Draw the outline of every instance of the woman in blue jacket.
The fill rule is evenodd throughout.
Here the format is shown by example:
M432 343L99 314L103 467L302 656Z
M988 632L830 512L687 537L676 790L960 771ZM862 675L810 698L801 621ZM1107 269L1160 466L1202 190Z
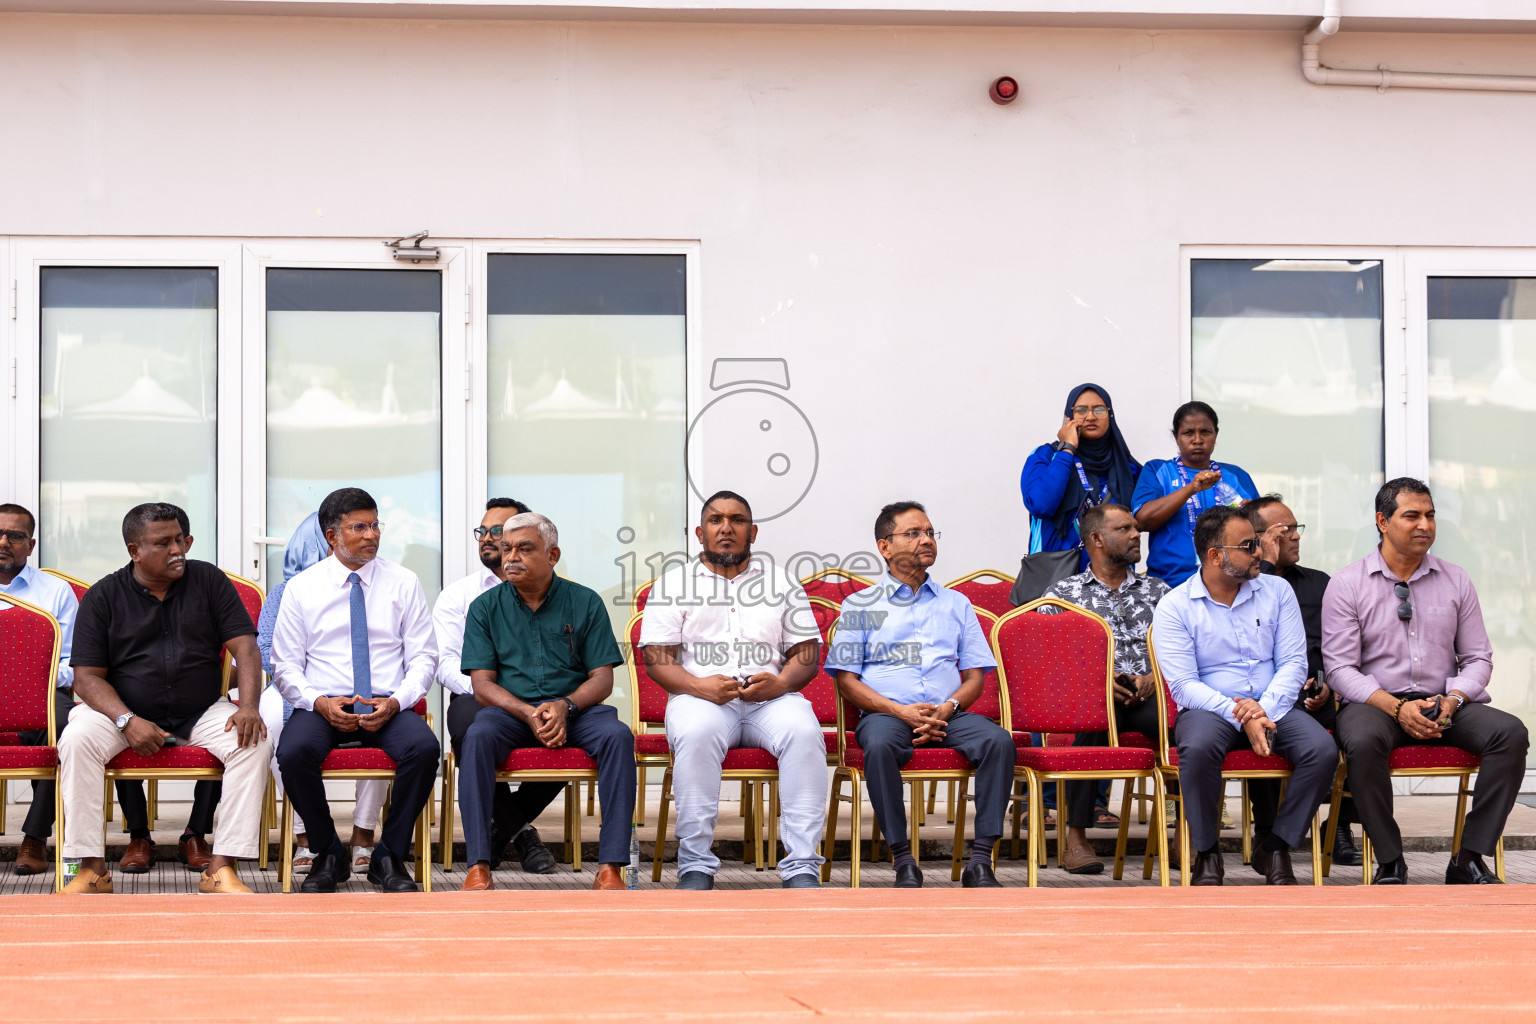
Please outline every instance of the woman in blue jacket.
M1178 586L1199 569L1199 561L1193 543L1194 524L1200 513L1216 505L1239 506L1259 495L1252 480L1242 468L1229 463L1218 464L1211 459L1218 434L1217 412L1204 402L1192 401L1180 406L1174 413L1172 425L1179 452L1175 459L1150 461L1141 475L1131 506L1139 529L1151 535L1148 550L1148 575L1162 578L1170 587Z
M1080 514L1091 506L1107 502L1129 505L1135 491L1141 468L1131 454L1116 422L1109 392L1096 384L1084 383L1070 391L1056 441L1037 448L1026 461L1020 480L1024 502L1032 517L1030 552L1068 550L1082 547L1076 524ZM1080 556L1079 572L1087 566L1086 552Z

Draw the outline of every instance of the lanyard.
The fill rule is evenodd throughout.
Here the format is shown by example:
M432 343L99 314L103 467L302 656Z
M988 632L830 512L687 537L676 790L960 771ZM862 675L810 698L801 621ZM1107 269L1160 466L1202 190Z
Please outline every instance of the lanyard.
M1202 510L1199 505L1199 497L1201 492L1197 492L1185 502L1185 509L1191 534L1193 536L1198 516ZM1188 469L1182 462L1181 456L1176 456L1174 461L1179 473L1180 487L1187 486L1190 482ZM1220 503L1218 489L1224 485L1221 481L1215 487L1211 488L1213 505ZM1213 461L1209 465L1209 469L1217 472L1221 471L1219 465Z
M1074 463L1077 474L1085 491L1089 493L1088 506L1095 506L1106 501L1109 496L1109 490L1107 478L1101 483L1100 493L1096 501L1092 496L1093 489L1082 463L1078 458L1074 457Z

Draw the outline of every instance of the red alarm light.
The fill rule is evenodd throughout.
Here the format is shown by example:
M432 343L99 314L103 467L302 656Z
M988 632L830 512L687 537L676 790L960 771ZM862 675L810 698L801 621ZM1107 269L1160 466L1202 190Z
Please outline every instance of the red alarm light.
M1014 78L1007 76L1002 76L992 82L989 89L989 95L993 102L1003 106L1010 103L1019 96L1019 86Z

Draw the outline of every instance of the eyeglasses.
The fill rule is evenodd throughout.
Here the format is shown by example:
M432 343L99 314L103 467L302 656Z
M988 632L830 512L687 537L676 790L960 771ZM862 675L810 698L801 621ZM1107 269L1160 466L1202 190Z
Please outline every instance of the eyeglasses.
M31 535L25 532L16 530L0 530L0 536L14 543L18 544L30 539Z
M370 532L377 533L381 533L385 525L382 521L376 521L369 523L351 523L345 524L340 528L345 530L356 537L360 537Z
M1413 615L1413 609L1410 599L1410 591L1407 583L1394 583L1394 592L1401 602L1397 610L1398 619L1406 622L1411 620Z
M1303 535L1306 528L1305 524L1292 524L1284 528L1285 533L1299 537Z
M924 537L931 540L937 540L942 536L941 532L931 529L925 531L914 529L903 532L888 534L886 539L901 538L913 543Z
M1234 545L1216 545L1215 547L1226 549L1239 549L1249 554L1255 553L1259 548L1259 542L1257 538L1253 538Z
M1107 406L1101 405L1090 406L1078 405L1071 408L1072 416L1079 417L1085 417L1091 414L1100 417L1108 415L1110 411Z
M474 529L473 534L477 540L482 540L488 536L493 537L500 537L504 531L503 525L498 524L490 527L479 526Z

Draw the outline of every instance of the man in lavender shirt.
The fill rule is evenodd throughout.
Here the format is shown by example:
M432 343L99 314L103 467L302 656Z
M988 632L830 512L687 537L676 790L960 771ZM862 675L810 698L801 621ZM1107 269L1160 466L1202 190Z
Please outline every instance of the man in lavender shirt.
M1334 576L1325 593L1322 610L1322 650L1328 680L1341 699L1336 735L1346 757L1351 789L1361 821L1377 852L1377 884L1407 884L1401 834L1395 821L1388 763L1393 748L1413 744L1451 745L1481 756L1482 764L1460 846L1446 869L1446 884L1495 884L1500 881L1481 858L1493 852L1518 794L1529 744L1527 729L1518 718L1490 706L1491 649L1475 590L1465 570L1428 553L1436 534L1434 501L1426 484L1407 477L1390 480L1377 492L1375 521L1381 538L1379 548Z

